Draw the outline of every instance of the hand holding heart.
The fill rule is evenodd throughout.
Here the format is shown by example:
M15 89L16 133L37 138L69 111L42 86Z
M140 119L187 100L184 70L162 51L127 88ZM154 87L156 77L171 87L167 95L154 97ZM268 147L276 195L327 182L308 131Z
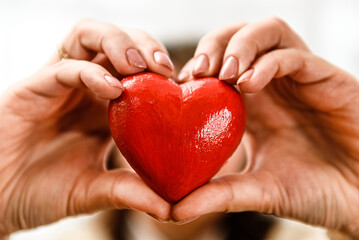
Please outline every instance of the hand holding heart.
M243 141L246 148L248 165L246 172L216 178L191 193L172 207L131 172L122 169L107 171L104 165L111 144L107 118L107 101L119 97L124 87L114 78L140 72L145 69L169 77L173 69L163 46L142 32L117 28L111 25L86 20L76 26L62 46L72 60L61 61L56 57L38 73L8 91L0 100L0 148L1 170L0 233L7 234L16 230L33 227L55 221L66 216L112 208L131 208L147 212L161 219L169 219L171 215L177 222L212 212L255 211L296 219L309 223L344 231L354 236L359 236L359 128L356 123L359 117L358 102L359 85L350 75L312 54L298 36L284 23L276 18L253 24L238 24L221 29L207 35L199 42L194 59L190 60L179 75L180 80L187 81L194 77L216 76L230 83L238 82L247 110L246 134Z
M194 59L189 62L182 71L186 73L194 73L195 77L211 76L219 74L219 78L233 83L239 78L238 82L246 104L247 114L246 135L243 142L246 148L249 165L244 173L236 173L215 179L191 193L173 208L172 215L175 219L181 221L212 212L224 212L255 211L300 220L304 222L346 232L355 237L359 236L359 84L352 76L311 53L301 39L282 21L275 18L253 24L240 24L221 29L207 35L199 42Z
M234 88L215 78L203 78L180 85L156 74L150 73L144 73L130 76L122 80L125 89L123 94L117 99L109 103L109 123L112 135L119 149L126 159L147 185L153 189L168 202L173 203L177 202L191 191L207 182L217 173L224 163L235 151L242 137L245 126L245 112L244 105L239 93Z
M117 209L130 208L146 212L160 219L170 219L170 205L145 185L137 175L132 172L122 169L107 171L105 167L112 143L107 116L108 100L116 98L122 93L123 87L115 77L141 72L146 69L168 77L173 71L165 48L159 43L140 31L119 29L111 25L85 19L77 25L63 43L63 51L67 52L70 59L61 61L56 54L51 62L32 77L16 85L0 98L0 197L0 237L16 230L30 228L49 223L68 216L97 211L103 209Z

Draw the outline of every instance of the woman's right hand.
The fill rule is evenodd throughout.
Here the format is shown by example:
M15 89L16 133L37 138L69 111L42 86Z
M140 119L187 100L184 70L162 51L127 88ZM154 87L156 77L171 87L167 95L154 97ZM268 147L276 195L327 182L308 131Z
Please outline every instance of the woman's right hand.
M62 59L57 55L44 67L34 75L12 87L0 98L0 197L0 235L5 235L20 229L30 228L49 223L68 216L92 212L104 209L117 209L130 208L146 212L160 219L170 219L170 205L145 185L139 177L132 172L123 169L107 170L105 162L113 145L107 121L107 106L109 100L119 97L123 90L121 83L116 77L137 73L146 69L167 76L173 75L173 67L164 46L139 30L120 29L112 25L91 20L85 20L77 24L63 43L61 51L67 53L69 59Z

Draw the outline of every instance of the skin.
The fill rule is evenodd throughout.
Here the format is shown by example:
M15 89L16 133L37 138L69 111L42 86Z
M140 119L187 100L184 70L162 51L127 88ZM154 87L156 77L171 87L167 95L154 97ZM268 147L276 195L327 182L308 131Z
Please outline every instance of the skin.
M215 212L225 212L256 211L299 220L309 223L343 231L355 238L359 238L359 153L359 130L356 124L358 117L359 86L355 79L347 73L312 54L300 38L281 20L275 18L252 24L239 24L218 30L206 36L200 41L194 58L182 70L190 75L198 55L205 54L209 57L209 69L196 76L216 76L229 56L237 56L239 63L238 73L232 78L225 80L233 84L241 76L246 76L247 69L254 69L254 73L239 84L245 98L248 116L247 132L243 142L246 149L248 165L245 171L218 177L189 195L173 208L150 189L132 172L124 169L106 171L105 160L112 145L107 124L107 100L117 98L122 92L121 86L114 87L105 82L104 75L111 75L118 78L124 75L136 73L144 69L129 65L124 53L127 48L137 48L146 62L148 70L167 76L172 75L172 70L153 61L153 52L159 50L166 53L164 47L142 32L118 28L108 24L87 20L80 22L64 41L63 46L71 59L62 61L56 56L38 73L15 86L0 98L0 197L0 234L5 235L14 231L46 224L67 216L107 209L131 208L149 213L159 219L167 220L171 217L178 221L186 221L195 217Z
M237 74L231 79L225 79L230 83L236 83L239 77L239 86L245 99L248 116L246 134L243 142L247 152L248 168L244 173L235 173L214 179L189 195L173 208L172 215L176 220L181 221L214 212L229 212L254 211L302 221L311 224L341 231L359 239L359 129L358 125L359 111L359 84L352 76L313 54L287 24L275 17L255 24L238 24L209 33L199 43L194 58L181 70L187 73L192 73L198 55L204 54L208 56L210 64L209 69L194 77L218 75L225 60L232 56L238 59L239 66ZM252 76L241 81L249 69L255 70Z
M78 23L63 43L63 47L71 59L60 61L57 53L47 65L34 75L14 86L1 97L0 104L0 197L0 235L4 236L16 230L30 228L49 223L68 216L108 209L121 209L128 208L146 212L159 219L166 220L170 218L170 205L147 187L137 175L130 171L123 169L107 171L105 161L113 144L111 138L107 120L107 108L108 100L116 98L122 93L121 83L114 87L107 83L104 75L117 76L137 73L145 69L129 65L124 53L127 48L137 49L145 60L148 70L167 76L171 75L173 70L156 63L153 58L153 52L159 50L167 54L164 46L141 31L120 29L112 25L90 20L85 20Z
M129 219L136 224L138 222L145 222L149 226L159 232L167 239L176 240L189 239L187 240L207 239L202 235L208 234L208 232L220 232L220 227L219 223L223 220L225 214L222 213L218 214L209 214L199 217L198 219L180 223L172 221L167 222L158 221L141 212L135 211L129 211L128 214ZM245 152L241 144L220 170L216 176L220 176L236 172L242 171L245 166ZM115 154L116 158L114 167L120 167L131 170L131 168L123 156L122 156L116 148ZM116 211L115 210L112 214L122 214Z

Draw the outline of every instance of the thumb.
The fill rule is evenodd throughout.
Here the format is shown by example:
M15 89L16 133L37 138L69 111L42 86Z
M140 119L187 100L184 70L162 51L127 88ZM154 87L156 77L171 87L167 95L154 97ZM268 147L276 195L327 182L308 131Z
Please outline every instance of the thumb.
M113 209L133 209L148 213L162 220L168 220L170 217L170 205L145 184L135 173L121 169L104 172L84 175L83 177L74 188L69 198L67 209L68 209L67 215L75 215L83 213L90 213L95 211Z
M272 214L274 210L274 206L278 206L276 186L271 179L270 175L258 175L250 174L238 175L229 175L214 179L210 182L199 188L193 192L173 207L172 216L176 221L186 221L197 217L203 215L216 212L231 212L254 211L263 213Z

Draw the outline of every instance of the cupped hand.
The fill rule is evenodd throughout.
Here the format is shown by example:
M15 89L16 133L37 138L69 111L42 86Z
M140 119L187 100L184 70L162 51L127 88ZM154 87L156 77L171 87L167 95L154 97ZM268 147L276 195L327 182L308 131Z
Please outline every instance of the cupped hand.
M132 172L122 169L106 170L105 161L113 144L111 140L107 119L107 110L108 100L116 98L121 94L123 88L117 77L142 71L146 69L167 76L172 75L173 69L165 48L159 43L144 33L136 30L120 29L112 25L86 19L77 24L63 43L61 51L66 53L69 59L61 60L57 55L39 72L11 88L0 98L0 196L0 236L21 229L29 228L52 222L64 217L104 209L115 209L130 208L146 212L160 219L169 219L171 206L145 185L139 177Z
M247 153L248 168L243 172L217 178L191 193L174 207L172 214L175 219L181 221L212 212L225 212L256 211L277 216L296 219L308 223L342 231L359 238L359 84L352 76L311 53L301 39L281 20L274 18L262 22L251 24L239 24L218 30L205 36L199 43L194 58L183 68L181 76L185 76L180 80L188 80L191 74L196 77L218 75L220 79L233 83L238 83L246 103L247 113L247 127L244 143Z

